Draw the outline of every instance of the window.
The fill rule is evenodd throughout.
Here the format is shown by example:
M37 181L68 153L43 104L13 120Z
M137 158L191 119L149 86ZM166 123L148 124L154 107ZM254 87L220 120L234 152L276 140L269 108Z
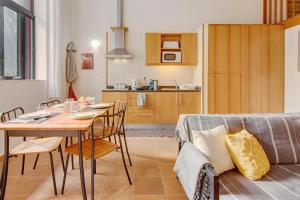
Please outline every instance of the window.
M34 35L35 19L33 13L33 0L0 0L0 79L34 79L35 77L34 41L35 41Z

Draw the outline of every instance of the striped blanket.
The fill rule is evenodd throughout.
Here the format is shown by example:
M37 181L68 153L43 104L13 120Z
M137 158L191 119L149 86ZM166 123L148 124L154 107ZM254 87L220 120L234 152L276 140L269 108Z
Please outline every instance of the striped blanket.
M252 181L248 179L235 170L220 175L219 183L220 185L220 200L300 200L300 164L291 164L289 165L272 165L270 172L259 181Z

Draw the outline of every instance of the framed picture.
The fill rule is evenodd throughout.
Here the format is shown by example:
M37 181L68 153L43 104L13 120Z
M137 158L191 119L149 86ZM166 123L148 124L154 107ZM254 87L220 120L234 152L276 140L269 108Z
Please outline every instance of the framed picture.
M89 70L94 69L93 53L85 53L81 55L82 62L81 67L83 69Z

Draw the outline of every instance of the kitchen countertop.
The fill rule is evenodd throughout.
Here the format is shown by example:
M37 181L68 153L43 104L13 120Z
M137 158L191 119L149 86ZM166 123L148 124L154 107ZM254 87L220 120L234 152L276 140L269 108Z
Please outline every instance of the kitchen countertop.
M171 89L163 88L165 89L153 90L121 90L109 89L105 89L101 91L104 92L201 92L201 91L200 87L199 89L188 90L184 89L177 89L169 88Z

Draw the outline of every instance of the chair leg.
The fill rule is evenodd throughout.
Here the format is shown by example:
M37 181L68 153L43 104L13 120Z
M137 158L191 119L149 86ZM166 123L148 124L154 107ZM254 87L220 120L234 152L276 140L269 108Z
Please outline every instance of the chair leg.
M123 129L123 134L125 146L127 155L127 156L131 167L132 165L132 164L129 152L127 142L125 130L124 125L122 129Z
M64 174L62 186L61 193L63 196L64 192L64 191L66 179L68 166L70 156L69 152L67 155L66 164L64 170Z
M21 175L24 175L25 161L25 155L22 155L22 162Z
M65 168L64 163L64 159L61 145L59 145L58 149L60 153L61 163L62 163L63 171Z
M49 152L50 160L51 168L53 183L54 191L55 195L57 195L57 191L56 184L55 174L53 160L53 156L51 152Z
M37 154L34 164L33 169L34 171L36 168L37 164L40 154Z
M94 174L98 173L97 172L96 168L97 164L96 165L96 161L95 159L93 163L94 167Z
M127 166L125 159L124 154L122 143L120 135L117 136L119 136L119 140L121 152L123 164L125 169L128 180L130 185L132 185L132 182L128 171Z
M71 155L71 160L72 170L74 170L74 157L75 156ZM71 145L73 145L73 139L71 136L70 139Z

